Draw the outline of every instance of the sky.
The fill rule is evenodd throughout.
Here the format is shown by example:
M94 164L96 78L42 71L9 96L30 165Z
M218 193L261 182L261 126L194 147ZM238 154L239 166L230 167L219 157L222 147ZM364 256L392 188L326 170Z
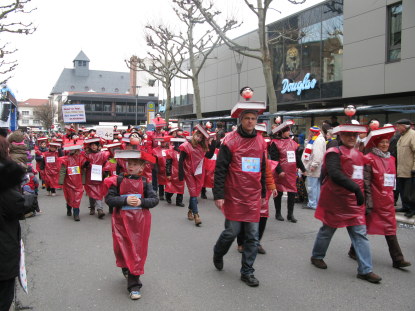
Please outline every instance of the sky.
M90 60L90 69L97 70L129 72L124 61L134 55L142 57L146 55L147 48L144 37L144 27L147 23L156 24L166 24L173 29L179 29L180 25L172 8L172 0L39 0L33 0L28 7L37 9L23 18L32 21L37 28L35 33L31 35L0 36L0 42L10 42L11 46L19 50L12 57L17 60L19 64L7 84L15 94L18 101L23 101L32 98L46 99L64 68L73 68L72 62L82 49ZM230 37L236 37L256 29L257 19L242 0L215 0L215 7L222 11L222 17L233 17L243 22L242 26L232 32ZM267 24L323 1L321 0L307 0L304 4L294 5L285 0L273 0L267 19ZM12 18L19 18L17 14Z

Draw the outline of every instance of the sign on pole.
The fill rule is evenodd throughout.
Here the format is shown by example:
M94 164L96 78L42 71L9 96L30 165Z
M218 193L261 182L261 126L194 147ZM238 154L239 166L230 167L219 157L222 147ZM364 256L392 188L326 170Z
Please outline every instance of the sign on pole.
M85 109L85 105L81 104L75 104L71 105L63 105L62 107L62 111L64 123L84 123L86 122Z

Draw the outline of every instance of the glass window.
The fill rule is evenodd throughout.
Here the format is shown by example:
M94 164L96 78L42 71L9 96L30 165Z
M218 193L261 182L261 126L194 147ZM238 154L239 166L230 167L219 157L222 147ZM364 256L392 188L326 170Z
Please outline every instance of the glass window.
M323 21L322 24L322 67L323 69L322 74L322 78L323 82L342 81L342 72L343 64L342 66L343 56L343 15L339 15Z
M392 61L399 61L401 57L401 41L402 19L402 3L396 3L398 4L391 5L388 9L388 35L387 60L391 62Z
M40 124L40 120L35 120L37 119L33 120L33 124L37 124L36 125Z
M106 112L111 112L112 110L112 103L110 102L104 102L103 105L103 111Z
M29 111L22 111L22 115L27 115L25 116L29 115Z
M29 124L29 120L21 120L22 122L22 124Z

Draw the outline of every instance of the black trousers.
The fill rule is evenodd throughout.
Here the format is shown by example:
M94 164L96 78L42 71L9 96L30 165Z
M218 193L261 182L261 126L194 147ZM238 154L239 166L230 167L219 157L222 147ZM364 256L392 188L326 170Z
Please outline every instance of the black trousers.
M15 278L13 278L8 280L0 281L0 311L9 311L11 305L13 301L15 288Z
M259 229L258 230L259 234L258 241L260 242L261 240L266 227L266 222L267 224L268 217L260 217L259 225ZM243 244L245 239L244 234L244 227L242 227L240 232L237 237L237 242L238 246L244 245Z
M138 291L141 289L142 285L141 281L140 280L140 275L133 275L130 273L128 273L127 286L128 291Z

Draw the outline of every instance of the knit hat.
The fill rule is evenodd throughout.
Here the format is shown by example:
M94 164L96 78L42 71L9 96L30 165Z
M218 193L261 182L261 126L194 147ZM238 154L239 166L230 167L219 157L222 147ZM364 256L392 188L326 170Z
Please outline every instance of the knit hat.
M308 129L312 132L319 133L320 132L320 128L317 126L313 126Z

